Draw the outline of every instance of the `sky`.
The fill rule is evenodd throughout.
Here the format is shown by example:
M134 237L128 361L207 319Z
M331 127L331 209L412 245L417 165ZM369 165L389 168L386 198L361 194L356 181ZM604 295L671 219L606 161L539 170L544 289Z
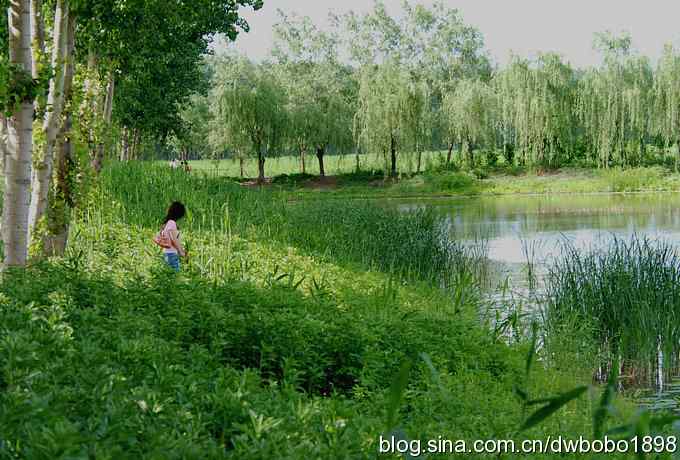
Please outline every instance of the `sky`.
M465 22L478 28L483 34L486 47L494 61L502 65L506 63L511 53L530 58L543 51L557 51L575 66L582 67L596 65L600 60L599 54L592 49L593 33L608 30L617 33L628 30L632 35L634 49L641 54L648 56L655 62L661 53L665 43L680 44L680 1L676 0L444 0L448 6L459 9ZM273 39L272 27L277 21L277 8L309 17L322 28L328 27L328 12L342 13L352 10L358 13L369 11L374 3L370 0L264 0L264 7L256 12L245 8L241 15L249 21L251 32L241 33L234 46L238 50L255 61L265 57L271 48ZM383 0L391 14L398 15L402 0ZM410 1L430 6L434 2L427 0Z

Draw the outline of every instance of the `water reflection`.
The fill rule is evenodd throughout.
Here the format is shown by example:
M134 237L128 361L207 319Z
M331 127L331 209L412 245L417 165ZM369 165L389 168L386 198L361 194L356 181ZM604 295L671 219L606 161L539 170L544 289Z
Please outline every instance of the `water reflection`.
M536 263L549 264L551 260L561 255L565 240L577 248L586 249L605 245L615 236L626 238L635 233L653 238L661 238L680 243L680 207L676 206L679 196L673 193L624 195L608 194L584 195L512 196L447 199L409 200L400 201L398 206L404 210L427 207L439 214L456 238L466 240L482 237L488 239L489 259L500 264L522 264L526 262L525 244L534 244Z
M488 294L489 301L503 316L496 314L498 321L507 321L518 304L526 310L540 303L544 278L553 261L562 256L565 243L580 250L594 249L608 246L614 237L626 240L635 234L653 240L662 239L680 247L680 195L672 193L625 195L606 194L590 195L508 196L452 199L401 200L397 205L404 210L428 207L436 212L456 239L467 241L483 238L487 239L488 259L492 262L491 279ZM640 402L650 407L677 407L677 400L680 396L680 378L664 385L665 392L651 395ZM526 275L533 270L535 284L531 283Z

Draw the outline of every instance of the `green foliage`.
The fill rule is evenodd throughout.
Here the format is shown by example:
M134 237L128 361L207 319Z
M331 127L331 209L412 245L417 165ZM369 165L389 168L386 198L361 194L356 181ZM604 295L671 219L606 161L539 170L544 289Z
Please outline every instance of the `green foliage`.
M354 130L357 142L368 151L381 154L385 160L386 165L389 164L389 154L409 153L415 148L421 119L429 109L427 87L412 74L392 62L370 69L365 69L360 80L358 112L356 116Z
M668 243L651 241L634 237L631 241L615 240L610 246L603 249L582 253L566 245L564 255L552 268L549 275L546 314L548 326L557 330L565 324L583 322L593 325L591 339L600 349L605 359L620 356L625 361L636 363L656 362L657 353L661 349L666 357L664 367L671 368L676 365L677 347L677 330L674 319L678 310L678 295L680 272L680 258ZM647 375L648 379L654 379L653 375Z
M600 166L607 167L613 164L627 166L636 164L642 156L651 126L650 109L653 105L651 100L653 80L653 75L648 59L641 57L626 57L619 60L609 59L603 68L588 72L581 81L579 91L578 114L592 149Z
M492 143L495 137L494 124L495 112L497 105L496 97L491 88L486 83L476 80L461 80L453 92L446 94L443 101L443 110L445 118L449 143L458 143L465 146L470 159L473 165L473 151L476 145Z
M276 152L285 139L286 129L285 94L274 74L264 64L256 65L244 59L236 58L221 60L216 71L216 81L219 88L218 92L220 99L220 115L224 122L233 148L245 150L262 159Z
M9 7L9 0L0 0L0 12L3 12L0 15L0 37L9 37L8 18L7 12ZM4 59L8 59L9 55L9 40L5 41L4 38L0 43L0 60Z
M654 86L654 132L661 136L666 145L669 146L680 142L680 137L678 133L680 129L680 57L672 46L669 45L664 48L664 53L659 61L655 75Z
M517 432L525 418L523 402L512 396L524 373L526 344L507 346L479 323L474 284L455 284L464 294L452 297L426 277L410 279L394 267L426 271L415 259L435 260L440 252L434 244L434 223L426 213L398 214L366 205L353 213L333 202L290 204L276 192L243 188L222 178L208 178L135 162L104 169L86 204L74 217L67 257L38 263L24 270L4 272L0 288L0 456L40 459L95 454L115 458L328 458L375 458L376 442L388 422L409 439L449 438L470 440L488 438L525 439L557 434L573 438L590 432L591 406L584 398L571 401L522 435ZM192 256L179 275L168 272L150 241L168 201L178 198L188 203L189 215L180 224L184 240ZM566 371L545 368L550 364L536 351L526 394L563 395L580 384L573 361ZM459 271L479 262L475 259L458 258ZM618 414L611 414L612 425L627 423ZM325 222L322 238L316 235L320 218Z
M210 37L214 34L223 34L231 40L235 39L240 30L249 30L248 23L238 15L240 6L258 9L263 5L261 0L200 0L192 2L156 0L107 1L78 1L72 8L79 18L78 41L98 58L102 76L113 70L116 75L116 102L114 106L114 117L121 125L138 130L152 138L165 140L172 134L182 137L187 128L179 115L180 107L187 104L192 93L206 92L208 80L202 69L203 56L209 52Z
M434 190L441 191L464 191L472 189L475 184L475 178L470 175L470 174L462 172L433 172L431 173L426 173L425 178L426 184Z
M657 167L653 168L634 168L625 170L618 168L605 172L605 176L610 185L611 192L632 192L642 190L647 190L661 183L661 179L665 176L665 171L660 168Z
M573 111L576 81L574 70L556 54L543 54L535 63L515 57L508 67L497 74L494 78L500 106L499 120L500 136L503 145L512 145L519 155L518 160L525 165L557 165L563 160L565 154L571 154L576 126Z
M370 13L359 15L352 11L339 20L347 31L345 38L352 59L361 66L380 64L393 60L411 70L418 72L422 78L430 79L432 91L438 92L450 81L461 78L475 78L490 74L490 64L483 50L483 39L479 30L465 23L459 11L449 7L442 1L435 2L431 7L416 5L407 2L403 3L403 17L390 16L384 3L377 1Z
M39 98L43 98L46 94L52 72L49 67L42 69L38 79L33 79L30 72L25 71L21 65L12 64L6 57L0 54L0 110L4 115L9 116L14 112L21 103L30 102L34 101Z

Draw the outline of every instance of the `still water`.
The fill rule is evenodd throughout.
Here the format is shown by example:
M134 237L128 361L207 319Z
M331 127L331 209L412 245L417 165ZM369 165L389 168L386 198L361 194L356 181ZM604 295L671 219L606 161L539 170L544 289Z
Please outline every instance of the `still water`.
M400 200L397 205L404 210L426 207L435 211L447 225L454 238L471 243L483 241L490 267L486 296L499 317L510 314L509 308L517 308L518 303L530 315L540 315L539 307L543 280L555 259L565 256L564 244L583 250L606 247L614 237L627 240L635 234L653 240L664 240L680 247L680 193L656 193L652 194L569 194L542 196L508 196L442 199ZM680 379L665 383L663 392L648 394L640 400L642 405L677 408L680 395ZM512 301L508 302L508 291Z
M485 241L487 256L494 269L494 282L509 280L510 284L521 291L527 287L527 264L531 264L540 280L555 259L563 255L565 244L584 250L605 246L615 237L627 239L635 234L653 239L661 239L676 243L680 249L680 194L675 193L651 194L566 194L556 195L479 197L471 198L400 200L398 206L403 209L428 207L440 215L456 239L466 241Z

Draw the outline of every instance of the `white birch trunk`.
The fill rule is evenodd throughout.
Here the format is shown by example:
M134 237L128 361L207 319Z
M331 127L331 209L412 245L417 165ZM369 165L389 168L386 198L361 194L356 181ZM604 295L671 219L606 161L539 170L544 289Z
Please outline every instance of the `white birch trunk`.
M57 0L53 35L52 65L56 72L55 76L50 80L46 111L43 124L43 128L46 138L41 158L34 159L34 166L30 206L29 211L29 243L33 243L36 238L35 232L41 220L45 215L47 208L49 191L52 183L53 159L57 136L63 107L64 95L64 86L67 61L67 33L69 9L68 0Z
M42 14L42 0L31 0L30 4L31 24L31 40L33 48L32 58L32 74L33 78L38 78L39 70L40 66L39 59L45 52L45 31L44 18Z
M129 130L125 127L123 127L122 138L121 143L120 162L124 162L128 161L129 155Z
M82 125L87 131L88 154L90 155L90 159L93 160L96 154L96 141L95 124L98 111L99 77L97 70L98 62L97 56L91 44L88 53L86 76L83 83L83 92L84 96L80 108L80 116Z
M5 173L5 157L7 154L7 134L8 136L7 127L7 118L2 114L0 114L0 169L4 178Z
M32 126L34 109L32 101L23 101L8 120L8 132L4 200L2 219L2 235L4 246L4 256L3 267L26 266L28 248L27 245L28 211L30 196L31 161L33 138ZM29 76L32 71L30 0L13 0L8 11L10 54L10 61L20 66Z
M105 141L109 136L109 132L112 116L113 102L115 87L115 78L113 72L109 71L107 79L107 85L103 108L104 131L100 133L100 137L92 164L94 170L98 173L100 172L103 164L105 149Z
M64 115L55 150L55 172L56 186L50 198L48 216L48 231L43 240L44 256L64 256L70 228L70 216L73 203L70 179L73 156L71 139L72 117L72 83L75 70L74 56L75 42L75 31L76 23L74 15L70 15L68 22L67 35L67 59L64 80Z

